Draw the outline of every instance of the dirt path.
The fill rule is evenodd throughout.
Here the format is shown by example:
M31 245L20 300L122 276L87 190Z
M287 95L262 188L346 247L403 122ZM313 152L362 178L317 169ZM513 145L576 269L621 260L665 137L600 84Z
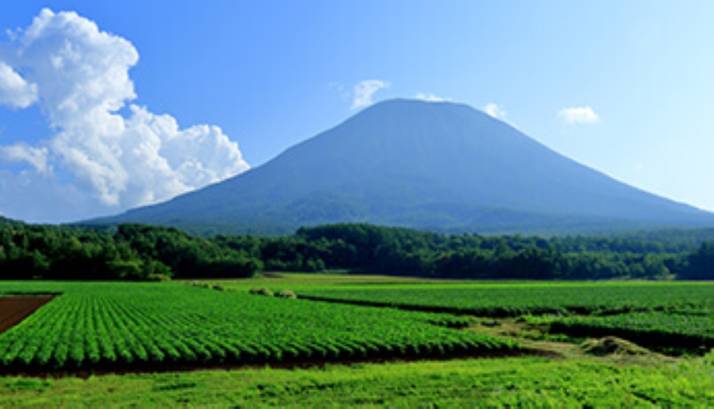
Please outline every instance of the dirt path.
M541 352L545 355L562 358L571 358L584 355L577 344L568 342L553 341L544 339L543 334L524 323L518 322L513 319L486 319L468 329L480 333L495 336L509 338L519 343L529 349Z
M621 362L648 364L660 362L676 362L677 358L647 350L633 344L628 341L614 337L596 338L588 338L590 345L602 342L614 342L617 346L621 345L625 348L617 349L611 353L597 354L588 353L584 347L581 340L562 341L553 339L551 335L537 327L511 318L501 319L488 319L482 319L476 324L470 327L469 330L488 335L510 338L529 350L534 351L543 355L561 359L568 359L599 356L601 358Z

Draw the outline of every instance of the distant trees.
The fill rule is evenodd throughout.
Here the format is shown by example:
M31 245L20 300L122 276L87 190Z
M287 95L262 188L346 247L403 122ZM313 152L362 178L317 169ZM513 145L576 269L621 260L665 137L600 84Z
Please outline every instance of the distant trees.
M682 245L675 243L660 243L638 238L562 237L547 239L539 237L503 236L486 237L472 234L456 235L442 235L415 231L408 229L384 227L362 224L337 224L299 229L296 236L311 242L321 240L340 243L343 254L330 253L325 261L329 268L344 268L371 273L417 275L439 277L503 279L601 279L624 278L657 279L671 276L681 271L682 261L687 254Z
M260 260L203 238L193 237L175 229L133 225L123 225L113 230L97 230L68 227L27 225L19 223L0 223L0 279L25 279L29 278L99 280L116 279L135 280L160 279L164 277L243 277L252 275L263 267Z
M191 236L186 233L173 228L163 228L141 225L120 225L114 235L119 242L126 243L143 259L150 260L163 264L173 272L173 276L179 278L224 277L247 277L262 269L261 261L243 251L233 249L222 245L213 240Z
M714 242L692 249L683 236L681 241L653 242L647 238L560 237L552 238L513 236L445 235L363 224L338 224L299 229L295 235L280 237L235 236L195 237L177 229L128 224L106 229L30 225L0 220L0 279L110 279L145 280L166 278L248 277L262 270L274 270L310 272L328 269L347 269L355 272L436 277L497 279L603 279L622 278L655 279L676 276L683 279L714 279Z
M685 279L694 280L710 280L714 279L714 242L708 242L702 244L698 251L692 254L687 258L687 262L680 276Z

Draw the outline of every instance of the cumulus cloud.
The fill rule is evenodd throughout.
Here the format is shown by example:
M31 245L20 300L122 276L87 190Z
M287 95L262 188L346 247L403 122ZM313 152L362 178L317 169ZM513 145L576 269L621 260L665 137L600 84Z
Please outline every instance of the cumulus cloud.
M26 108L35 102L37 98L37 85L29 83L6 63L0 60L0 105L4 105L13 108Z
M352 109L357 109L366 107L374 103L373 98L375 93L382 89L389 87L390 83L382 80L362 80L354 86L353 93Z
M502 120L506 120L507 114L505 110L496 103L491 102L486 104L483 108L483 111L490 116L497 119Z
M599 115L589 106L579 106L575 107L568 107L560 110L557 115L566 125L587 124L594 124L600 121Z
M7 63L0 64L0 102L16 108L25 108L36 102L46 116L53 133L39 146L20 145L0 147L0 155L5 161L26 162L46 178L51 169L59 168L70 177L62 181L64 188L51 191L71 191L90 196L83 203L95 201L95 207L114 212L141 205L161 201L248 170L238 145L217 126L201 125L181 128L173 116L154 114L145 107L129 103L138 97L128 71L140 60L138 52L129 40L100 30L94 22L73 12L55 12L44 8L28 28L15 32L8 45Z
M0 160L7 162L24 162L32 166L34 170L41 174L47 174L51 172L48 163L48 150L44 147L34 147L20 143L7 146L0 146Z
M452 100L449 98L444 98L431 93L424 93L420 92L415 95L415 99L416 99L429 102L447 102Z

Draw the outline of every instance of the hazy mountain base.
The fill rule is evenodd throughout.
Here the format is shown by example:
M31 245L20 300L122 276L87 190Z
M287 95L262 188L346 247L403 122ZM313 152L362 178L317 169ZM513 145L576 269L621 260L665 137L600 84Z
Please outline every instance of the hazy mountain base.
M463 205L438 203L406 209L402 208L391 213L373 213L351 208L357 205L349 199L338 200L332 195L332 202L340 201L338 209L313 197L303 201L297 200L286 206L269 206L262 209L259 214L250 212L240 215L234 213L222 215L209 212L204 216L200 215L188 218L180 214L164 221L153 221L149 218L134 219L129 216L125 219L142 223L179 228L190 233L207 236L219 234L252 234L264 236L275 236L291 234L301 227L312 227L334 223L371 223L380 225L409 228L425 231L452 234L473 232L484 235L522 234L545 236L582 235L620 235L655 229L687 229L697 225L642 222L623 219L576 215L559 215L516 211L504 208L469 208ZM118 224L111 218L79 223L89 226Z

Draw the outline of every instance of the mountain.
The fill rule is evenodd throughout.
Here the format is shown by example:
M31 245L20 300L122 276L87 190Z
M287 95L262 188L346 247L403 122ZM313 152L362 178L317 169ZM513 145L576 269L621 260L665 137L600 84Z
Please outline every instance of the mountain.
M337 126L291 148L267 163L235 177L159 204L135 209L118 216L92 221L96 223L135 222L168 225L203 232L246 233L286 233L300 226L337 222L366 222L451 232L584 232L641 228L714 226L714 215L634 188L558 154L510 126L466 105L405 100L390 100L373 105Z

